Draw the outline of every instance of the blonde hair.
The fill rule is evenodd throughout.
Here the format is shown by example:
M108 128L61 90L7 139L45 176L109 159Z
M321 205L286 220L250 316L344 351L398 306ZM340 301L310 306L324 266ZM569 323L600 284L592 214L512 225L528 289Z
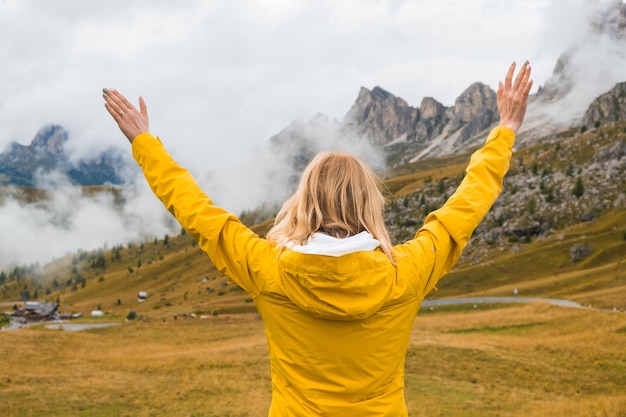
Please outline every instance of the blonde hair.
M364 231L371 233L379 242L384 253L394 262L391 252L391 242L384 224L383 210L386 201L381 191L382 181L369 167L357 158L349 154L334 152L325 152L317 155L308 165L303 173L297 190L283 205L277 216L273 228L267 233L267 239L276 243L278 247L283 247L289 242L304 245L312 234L319 231L342 238L357 234Z

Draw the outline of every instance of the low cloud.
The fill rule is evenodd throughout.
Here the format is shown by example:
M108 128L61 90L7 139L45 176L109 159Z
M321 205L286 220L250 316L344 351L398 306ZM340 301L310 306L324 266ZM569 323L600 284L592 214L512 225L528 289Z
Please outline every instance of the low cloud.
M116 196L108 192L104 192L88 195L79 187L71 186L63 175L58 173L49 173L41 176L42 180L41 184L48 187L48 197L38 201L25 203L22 198L17 198L18 190L8 189L9 193L0 207L0 270L16 265L26 265L36 263L45 263L53 259L81 250L89 250L136 241L141 241L179 232L180 228L146 186L121 190L118 198L126 201L123 205L116 201Z
M545 29L546 43L555 42L564 46L554 73L543 85L545 89L541 99L531 101L523 131L539 134L542 130L549 130L555 126L566 127L577 126L582 116L594 99L614 87L616 83L626 81L626 14L622 11L625 6L621 0L606 0L586 1L565 0L558 2L552 2L546 13L549 21L553 22L552 26Z

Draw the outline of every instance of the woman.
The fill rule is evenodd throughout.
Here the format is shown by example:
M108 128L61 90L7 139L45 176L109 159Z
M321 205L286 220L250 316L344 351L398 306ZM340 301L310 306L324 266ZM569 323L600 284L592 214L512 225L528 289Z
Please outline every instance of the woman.
M531 68L526 62L513 81L515 66L513 62L496 94L501 124L491 131L483 148L472 155L464 180L442 208L430 213L412 240L392 247L383 222L383 198L375 174L354 157L345 154L325 153L317 156L306 169L296 192L284 205L266 239L260 238L246 227L232 214L215 206L190 175L171 158L160 141L149 133L147 107L140 96L138 110L116 90L104 90L105 106L131 144L133 153L153 191L187 231L196 239L218 269L231 278L253 298L264 322L269 347L272 384L271 416L407 416L404 398L404 360L412 327L421 302L441 277L454 266L472 233L500 193L503 177L508 169L515 135L522 123L532 82L530 78Z

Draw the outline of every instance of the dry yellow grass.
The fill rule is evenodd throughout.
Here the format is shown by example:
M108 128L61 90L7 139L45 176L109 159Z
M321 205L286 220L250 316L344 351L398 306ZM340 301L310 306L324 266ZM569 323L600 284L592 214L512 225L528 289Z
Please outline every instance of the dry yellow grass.
M4 416L201 416L258 415L258 409L268 407L270 385L265 342L261 321L243 316L234 319L224 318L205 320L133 322L110 328L77 333L34 328L0 334L2 341L0 350L5 363L0 381L0 395Z
M271 387L263 324L254 313L198 319L154 319L132 322L109 328L75 333L38 327L0 333L0 401L3 416L79 416L88 417L121 416L174 416L197 417L220 416L265 416L269 407ZM407 356L406 395L411 416L491 416L618 417L626 415L626 313L552 307L544 304L467 306L427 309L417 318Z

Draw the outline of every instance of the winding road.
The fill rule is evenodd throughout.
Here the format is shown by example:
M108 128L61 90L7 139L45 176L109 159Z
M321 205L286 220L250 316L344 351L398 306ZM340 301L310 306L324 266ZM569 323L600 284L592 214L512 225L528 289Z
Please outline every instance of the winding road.
M515 297L502 296L498 297L467 297L432 300L424 300L421 305L423 307L429 307L450 305L471 304L482 304L505 303L525 303L540 302L563 307L582 308L589 308L575 302L561 299L522 297Z
M569 300L546 298L500 296L498 297L466 297L430 300L424 300L420 307L431 307L455 305L470 304L476 305L481 304L512 303L546 303L557 306L562 307L589 309L591 308ZM67 324L63 325L64 330L78 331L93 327L103 327L115 324L113 323L102 323L94 325L86 323L73 327ZM5 327L1 330L14 330L23 326L14 323L14 326ZM0 303L0 307L4 305L13 305L13 303ZM53 323L49 326L61 326L61 325ZM618 311L614 309L604 311Z

